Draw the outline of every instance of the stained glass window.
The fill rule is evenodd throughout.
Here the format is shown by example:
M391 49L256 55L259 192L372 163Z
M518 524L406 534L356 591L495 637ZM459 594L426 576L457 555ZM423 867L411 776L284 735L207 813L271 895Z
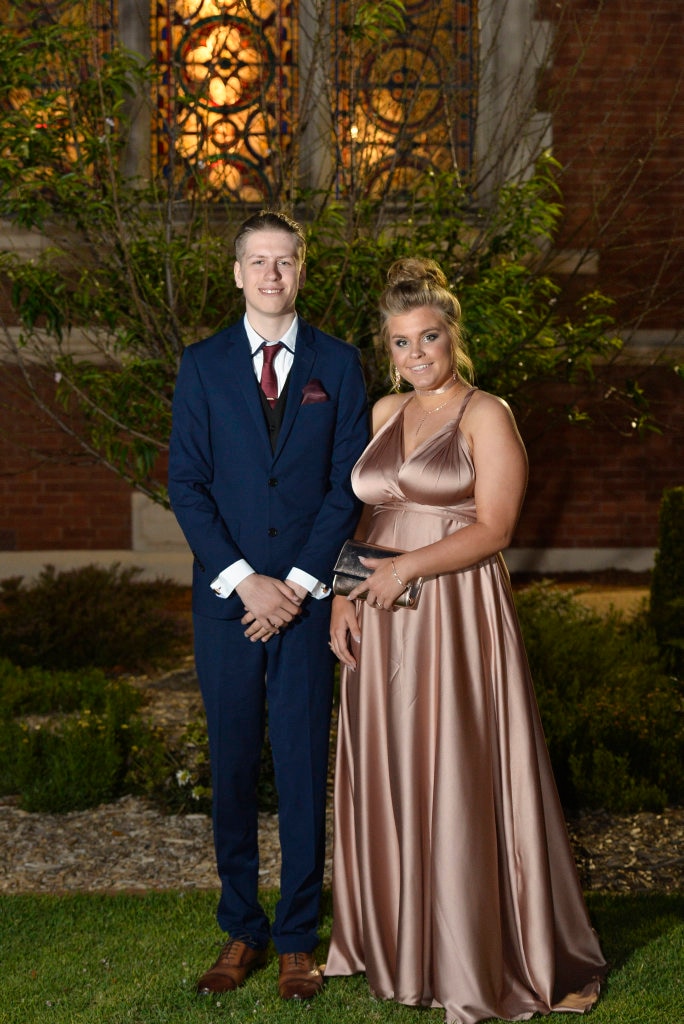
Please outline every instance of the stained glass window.
M341 193L356 189L359 179L367 191L402 190L415 177L430 169L457 169L466 174L472 165L476 93L476 4L471 0L450 0L436 4L434 0L408 0L405 5L405 30L377 46L362 41L339 47L336 123L338 127L339 163L338 188ZM349 4L336 4L338 39L343 40L347 30L345 23Z
M116 0L92 0L88 3L77 4L72 0L0 0L0 18L4 24L10 13L14 23L19 25L35 19L45 26L62 23L79 24L86 20L98 29L102 50L110 47L116 25Z
M289 161L296 94L295 60L297 41L296 4L257 0L159 0L152 4L152 28L160 77L156 106L156 147L153 156L156 169L174 176L182 193L201 188L204 193L227 194L247 202L273 198L280 191Z
M35 80L6 90L3 100L8 109L18 112L17 132L26 131L32 146L39 145L38 137L42 128L57 128L61 136L61 153L64 172L68 172L70 164L79 160L84 163L84 154L80 147L82 136L75 127L72 106L82 83L88 80L92 70L87 63L71 59L72 54L67 43L63 52L58 45L48 46L52 26L62 25L73 31L76 38L85 26L96 29L94 37L96 53L101 54L111 49L116 29L116 0L93 0L89 3L78 4L71 0L0 0L0 23L19 36L32 28L40 30L40 41L33 44L47 55ZM39 168L39 161L34 168L39 176L50 175L50 170Z
M328 169L327 180L339 195L400 189L425 168L471 168L476 97L476 0L406 0L405 32L366 37L353 22L360 5L347 2L316 3L310 0L153 0L151 7L153 49L160 74L155 107L153 168L173 178L180 196L195 192L253 202L277 201L292 184L313 185L306 177L315 163Z

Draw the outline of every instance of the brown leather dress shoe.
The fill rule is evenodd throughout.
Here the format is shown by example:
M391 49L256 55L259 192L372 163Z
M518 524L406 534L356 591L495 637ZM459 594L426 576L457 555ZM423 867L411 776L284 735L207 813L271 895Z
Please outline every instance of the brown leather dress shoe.
M255 949L241 941L230 938L223 947L215 963L198 981L196 987L197 994L206 995L234 990L243 984L248 976L254 971L265 966L267 959L267 953L265 949Z
M284 999L310 999L319 993L323 986L323 976L316 962L312 953L295 952L279 955L279 996Z

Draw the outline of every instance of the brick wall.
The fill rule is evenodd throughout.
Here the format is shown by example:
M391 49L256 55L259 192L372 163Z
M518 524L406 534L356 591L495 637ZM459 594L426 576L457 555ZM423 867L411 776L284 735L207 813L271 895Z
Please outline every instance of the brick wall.
M648 373L648 392L653 423L657 430L648 430L642 435L629 431L626 421L622 421L620 430L614 417L604 419L605 408L599 403L590 410L595 424L591 428L559 422L552 424L540 413L531 417L521 426L530 461L530 479L525 504L514 542L515 546L541 548L611 547L656 547L658 510L664 488L684 484L682 453L684 449L684 386L672 371L654 369ZM553 396L561 407L564 400L571 404L579 396L568 389L556 388Z
M581 250L587 247L598 252L600 288L620 301L620 321L651 328L681 327L684 292L681 268L684 257L684 3L680 0L612 0L608 3L592 0L540 0L538 14L552 23L555 35L555 53L539 93L539 104L552 113L553 153L563 166L560 182L567 213L560 248Z
M670 371L653 371L649 388L654 419L663 432L624 436L614 427L601 423L601 405L592 410L597 423L592 429L552 421L539 414L529 417L521 426L530 459L530 483L514 546L538 548L613 547L655 547L658 510L663 488L684 483L681 455L684 435L684 404L681 384ZM130 489L110 472L77 454L72 442L58 434L15 389L16 373L4 366L0 375L0 436L2 440L2 471L0 475L0 551L129 549L131 545ZM576 401L578 395L557 387L553 394L546 392L543 400Z
M618 300L617 318L648 330L681 328L684 305L682 240L684 236L684 2L680 0L611 0L608 4L597 0L538 0L538 16L553 22L556 44L553 61L540 86L540 105L551 111L554 154L563 164L562 185L566 210L561 249L593 248L599 254L597 279L579 278L583 290L596 284ZM681 483L683 386L671 374L653 369L649 380L654 414L663 432L624 436L602 422L600 406L594 430L551 423L543 416L532 417L521 426L530 456L530 483L515 543L521 547L652 547L656 544L657 512L663 488ZM131 545L130 490L112 474L87 459L15 392L15 371L0 364L0 550L126 549ZM559 402L578 397L557 394Z
M22 393L20 376L12 367L0 364L0 442L2 449L0 464L0 551L65 550L82 548L88 550L129 548L131 544L130 506L130 489L110 472L79 452L76 444L54 427ZM46 378L40 382L44 397L49 398L50 382Z

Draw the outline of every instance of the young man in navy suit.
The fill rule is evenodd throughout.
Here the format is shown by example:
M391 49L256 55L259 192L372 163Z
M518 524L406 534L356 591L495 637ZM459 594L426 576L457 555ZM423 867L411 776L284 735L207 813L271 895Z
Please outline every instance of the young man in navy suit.
M283 214L263 211L244 222L235 238L235 282L244 293L246 312L242 321L185 349L174 395L168 490L173 509L193 553L193 611L196 664L207 718L212 770L214 839L221 890L217 919L228 938L215 964L197 981L202 995L237 989L252 971L265 965L270 939L279 954L279 993L285 999L309 998L319 993L323 979L314 959L324 864L327 767L334 661L328 642L331 570L343 541L353 534L360 510L350 486L351 469L367 442L367 402L358 349L309 326L296 315L295 300L305 278L305 240L300 226ZM280 899L271 925L258 901L257 780L267 714L278 795L282 862Z

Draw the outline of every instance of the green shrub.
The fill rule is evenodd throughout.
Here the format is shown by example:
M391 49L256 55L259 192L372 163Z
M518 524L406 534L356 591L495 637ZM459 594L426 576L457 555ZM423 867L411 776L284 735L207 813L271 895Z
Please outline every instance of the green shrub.
M168 813L188 812L211 812L212 788L208 739L205 717L201 716L189 723L176 749L168 751L166 773L159 771L155 785L148 792ZM278 801L271 748L267 732L261 754L260 772L257 787L257 802L260 813L277 813Z
M650 605L651 621L658 641L668 665L680 675L684 669L684 487L675 487L664 491L659 514L659 539L651 582Z
M24 585L19 577L0 581L0 650L5 658L20 666L39 666L54 670L72 670L86 666L96 666L119 672L133 672L147 669L156 664L164 664L188 643L189 625L167 610L171 596L179 590L171 581L162 580L150 582L137 580L142 569L136 567L122 568L117 565L108 568L92 565L80 569L60 572L47 565L35 583Z
M684 686L666 673L645 610L630 620L615 612L603 617L585 607L570 594L543 583L517 593L516 601L547 741L562 802L567 809L599 807L614 811L657 809L684 798Z
M165 748L163 757L152 771L148 757L135 765L135 770L147 794L165 813L211 813L211 779L206 722L203 716L190 721L183 734L174 746Z
M3 657L0 661L0 719L26 715L42 715L54 713L68 713L85 707L97 712L104 709L106 701L107 679L101 669L87 669L77 672L64 671L54 672L37 667L22 669ZM139 705L143 697L130 690Z
M169 772L161 735L140 719L138 712L142 699L140 692L124 680L108 680L101 672L60 673L53 680L50 673L33 669L25 670L1 662L0 667L0 693L4 702L0 725L0 794L19 794L22 808L31 811L62 812L87 808L116 798L128 792L145 792L154 787L158 774ZM71 701L64 700L71 687Z

